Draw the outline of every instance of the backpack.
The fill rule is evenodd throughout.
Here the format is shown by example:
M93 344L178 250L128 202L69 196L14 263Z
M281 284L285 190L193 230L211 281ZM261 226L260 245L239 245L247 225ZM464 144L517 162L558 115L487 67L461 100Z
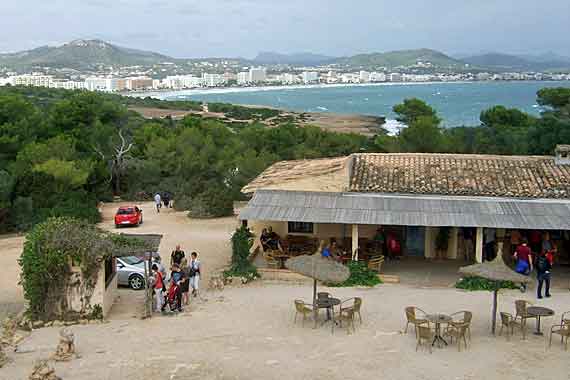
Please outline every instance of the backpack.
M545 255L539 255L536 262L536 267L539 273L540 272L545 272L549 270L550 268L550 264L548 260Z

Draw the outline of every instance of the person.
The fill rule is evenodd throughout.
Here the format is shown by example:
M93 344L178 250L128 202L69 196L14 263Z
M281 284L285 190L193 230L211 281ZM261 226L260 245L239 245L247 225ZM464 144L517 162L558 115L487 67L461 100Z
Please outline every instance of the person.
M387 251L388 255L386 256L390 258L390 259L394 259L401 254L401 247L400 243L397 238L393 233L388 234L387 243Z
M269 245L270 237L267 229L265 228L264 227L260 236L260 240L263 250L263 251L267 251L271 250L270 246Z
M331 254L330 250L330 246L327 244L325 244L324 240L322 240L320 246L321 244L321 256L328 259L332 257Z
M550 236L549 232L545 232L543 235L543 238L541 246L541 252L544 252L545 254L548 252L552 251L553 247L553 244L550 238Z
M184 305L188 305L189 301L189 280L186 280L181 284L182 304ZM181 260L180 267L185 273L185 278L189 279L189 268L186 256Z
M543 285L545 285L545 294L546 298L551 297L550 292L550 288L551 272L552 266L550 262L547 257L545 252L540 252L537 257L535 267L536 267L538 284L537 291L537 299L543 299L542 292Z
M191 260L189 266L189 279L190 285L192 289L192 295L197 296L198 294L200 277L201 275L201 267L200 263L198 259L198 252L191 252Z
M179 268L181 267L177 264L172 265L171 280L170 287L177 285L177 289L175 297L176 297L176 304L175 309L180 312L183 311L182 306L182 291L181 293L182 286L187 279L184 272Z
M165 279L166 277L166 270L164 266L161 262L161 257L159 256L154 256L153 259L153 265L156 265L158 269L158 271L162 274L162 278Z
M532 230L529 235L529 245L532 252L536 254L540 253L542 248L542 235L540 231L536 230Z
M157 192L154 197L154 199L156 207L157 212L160 213L160 209L162 206L161 201L161 197L159 193Z
M175 264L179 266L182 264L182 261L185 257L185 253L181 248L180 244L178 244L175 249L171 254L171 264Z
M462 238L463 245L463 249L464 255L466 262L472 262L474 258L474 232L473 228L464 227L461 229L463 240Z
M165 208L169 208L170 206L170 193L168 192L163 192L162 196L162 200Z
M386 253L386 236L384 230L382 226L381 226L379 227L378 227L375 234L373 238L374 245L376 249L380 251L381 254L385 255Z
M517 229L513 229L515 230L511 230L510 234L511 252L514 256L515 249L520 245L522 240L522 236L519 230Z
M532 254L531 250L528 246L528 242L526 238L522 238L522 244L518 246L514 254L514 258L516 259L516 264L515 271L520 274L528 276L532 270ZM526 284L522 283L521 286L521 292L526 291Z
M338 245L336 241L337 240L332 240L331 244L330 245L330 253L332 258L337 261L342 261L342 258L343 254Z
M154 282L153 291L154 289L156 307L155 311L161 311L163 307L163 291L165 290L164 279L162 274L159 269L158 264L154 263L151 268L153 272Z
M267 231L269 238L268 245L269 245L271 249L275 250L284 251L281 247L280 241L280 237L277 233L273 231L271 226L269 226Z
M495 250L496 230L493 228L485 228L484 233L484 246L485 260L488 261L493 260L495 257Z

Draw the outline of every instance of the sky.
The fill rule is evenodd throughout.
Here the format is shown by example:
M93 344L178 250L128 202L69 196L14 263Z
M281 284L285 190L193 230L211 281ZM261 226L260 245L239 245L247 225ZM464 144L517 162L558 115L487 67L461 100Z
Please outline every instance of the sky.
M432 48L454 55L465 55L496 51L505 53L528 54L539 54L550 51L570 57L570 0L564 0L390 0L102 0L0 0L0 52L13 52L45 45L59 45L75 39L100 39L122 46L154 51L179 58L214 57L238 57L251 58L261 51L273 51L285 53L311 52L334 56L344 56L360 53L419 48Z

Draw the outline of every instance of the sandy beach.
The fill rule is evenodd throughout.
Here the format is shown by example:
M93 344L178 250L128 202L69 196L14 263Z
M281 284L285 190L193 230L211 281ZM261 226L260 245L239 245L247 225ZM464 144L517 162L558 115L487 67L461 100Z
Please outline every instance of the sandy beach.
M245 286L227 287L222 291L203 291L201 299L196 299L184 313L172 316L156 316L149 320L133 318L140 301L140 293L121 288L120 299L105 324L73 326L80 358L55 364L57 374L64 379L97 380L126 379L149 380L170 379L347 379L452 380L499 379L504 380L567 379L570 368L568 353L561 348L559 338L555 338L551 349L547 350L546 337L533 335L534 322L529 322L527 339L523 341L519 331L509 341L503 336L493 337L490 332L491 292L466 292L443 286L415 286L406 284L382 285L375 288L320 288L341 299L357 296L363 297L362 325L357 324L356 333L348 335L344 329L336 328L333 333L330 321L313 330L312 324L293 323L293 299L310 300L312 285L259 281ZM178 242L188 251L199 250L206 274L226 265L230 257L228 239L236 224L236 219L190 220L184 214L168 210L157 215L149 203L144 203L145 223L140 227L123 231L135 233L164 233L160 251L165 258ZM404 306L415 305L429 312L450 313L461 310L473 311L472 339L466 351L458 352L456 345L434 349L432 355L424 348L417 352L413 333L404 334ZM9 353L12 362L0 370L0 380L26 379L36 359L48 357L55 349L59 328L52 327L36 330L18 347L19 353ZM18 269L16 262L23 241L20 236L2 237L1 263L9 275L1 277L0 305L23 304L21 291L15 280ZM552 297L536 303L556 310L556 316L543 319L543 331L548 331L552 323L558 322L561 313L569 309L570 295L567 289L555 288ZM503 291L499 298L499 310L514 313L514 299L535 300L531 292L523 294L516 290ZM118 204L110 204L103 207L103 227L113 229L111 218Z

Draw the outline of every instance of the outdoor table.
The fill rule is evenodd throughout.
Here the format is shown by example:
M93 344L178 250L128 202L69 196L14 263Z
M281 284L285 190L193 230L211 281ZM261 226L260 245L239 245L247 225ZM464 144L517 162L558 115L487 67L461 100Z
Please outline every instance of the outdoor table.
M448 344L442 336L441 331L441 323L448 323L453 319L449 315L443 314L429 314L425 316L427 320L435 324L435 335L432 344L433 347L438 342L438 347L441 347L441 342L448 346Z
M537 318L536 331L533 333L536 335L542 335L544 334L540 331L541 325L541 317L546 316L550 316L554 315L554 311L551 309L544 307L535 306L531 306L526 309L526 310L529 315L536 316Z
M334 306L341 304L341 300L337 298L329 297L330 298L325 298L317 299L317 308L319 309L323 308L327 310L327 317L326 321L331 320L331 309L333 313L334 316Z

